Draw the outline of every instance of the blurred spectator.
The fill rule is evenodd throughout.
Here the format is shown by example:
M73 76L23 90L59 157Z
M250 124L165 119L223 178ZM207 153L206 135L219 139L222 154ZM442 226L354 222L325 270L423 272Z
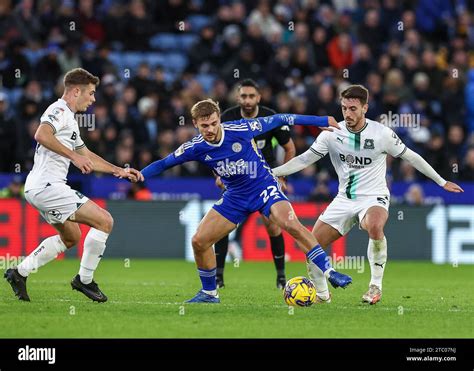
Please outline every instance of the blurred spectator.
M336 69L340 69L348 67L353 63L352 42L348 34L343 33L331 39L327 47L327 51L330 63L332 67Z
M15 155L17 150L17 144L16 140L17 136L15 123L11 115L7 112L8 106L7 98L6 94L0 91L0 172L13 172L14 170Z
M459 179L465 181L474 181L474 147L471 147L467 152L461 169Z
M371 53L374 57L378 57L381 52L383 42L387 40L386 28L380 24L380 18L378 10L374 9L371 9L365 14L364 21L360 26L358 31L358 35L361 42L366 44L369 46Z
M24 197L24 186L22 178L19 174L12 179L12 180L8 186L2 189L0 189L0 198L15 198L20 199Z
M143 182L140 182L136 183L132 183L129 190L127 194L127 198L139 201L148 201L152 200L152 193L146 188L144 183Z
M467 1L455 7L453 2L437 0L421 0L413 2L391 0L275 1L203 1L165 0L157 2L140 0L104 1L42 1L23 0L0 2L0 74L2 78L0 118L1 164L6 171L12 171L12 164L21 164L24 171L30 170L35 150L34 133L46 106L62 95L61 76L72 67L81 66L101 78L95 108L95 130L83 130L83 137L89 147L109 160L145 166L148 162L165 156L197 133L191 125L189 110L196 101L210 96L219 101L222 109L228 107L233 98L232 91L236 81L249 76L262 85L262 103L283 112L328 115L341 119L338 93L349 83L364 83L370 90L368 118L377 120L383 114L407 114L416 119L416 126L394 128L405 143L421 154L447 179L471 179L472 150L467 147L474 145L474 73L471 49L474 44L473 5ZM423 177L406 164L396 159L388 161L388 172L397 180L413 181ZM319 133L317 129L294 127L292 133L298 153L305 151ZM293 177L313 177L316 171L328 170L332 180L335 176L330 160L326 158ZM194 163L168 171L167 175L209 175ZM173 33L174 44L149 47L150 38L160 32ZM460 173L453 172L454 165L460 166Z
M129 12L125 18L124 23L125 23L124 30L124 39L123 41L126 49L131 50L146 50L149 46L149 37L153 34L154 28L153 21L150 15L146 13L145 3L141 0L132 0L129 7Z
M408 189L404 197L404 203L405 203L412 206L420 206L424 205L424 194L423 189L420 185L416 184L412 184Z
M311 193L308 199L308 201L319 202L328 202L332 201L333 197L330 193L329 188L327 184L319 181L317 185Z

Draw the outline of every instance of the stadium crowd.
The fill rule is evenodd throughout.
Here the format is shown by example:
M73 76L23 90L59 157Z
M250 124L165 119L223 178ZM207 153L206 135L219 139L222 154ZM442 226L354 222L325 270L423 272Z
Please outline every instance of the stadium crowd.
M50 103L61 96L60 85L63 73L72 68L81 66L101 78L96 104L88 113L93 114L93 127L83 127L82 137L90 149L117 165L129 164L139 170L152 161L163 157L196 134L189 116L189 108L198 100L211 97L219 102L222 110L235 104L235 85L240 80L251 77L261 86L262 104L281 112L342 117L338 102L338 92L350 83L363 83L370 91L368 118L380 120L388 116L393 128L407 145L418 152L445 178L451 180L474 180L474 0L429 0L407 1L385 0L288 0L268 1L200 0L124 1L63 0L15 1L0 1L0 172L27 171L31 168L36 144L33 137L41 114ZM312 197L317 200L325 195L324 179L336 179L328 158L294 176L313 177L322 169L321 184ZM389 159L389 173L393 180L412 181L423 177L410 166L395 159ZM306 150L319 132L295 127L292 133L298 154ZM208 176L210 171L193 162L167 171L166 176ZM409 125L395 125L395 118L409 117Z

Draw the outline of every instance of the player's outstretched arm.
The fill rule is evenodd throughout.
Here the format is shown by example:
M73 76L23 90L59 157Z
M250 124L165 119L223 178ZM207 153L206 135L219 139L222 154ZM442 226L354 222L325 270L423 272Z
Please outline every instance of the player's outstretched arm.
M286 176L300 171L322 158L321 156L316 154L309 148L307 151L296 157L292 159L286 163L271 170L275 176Z
M420 155L413 151L407 148L404 152L400 157L408 162L419 171L442 187L447 191L457 193L464 192L462 188L456 184L445 180L425 161Z
M122 168L112 164L88 149L88 148L84 146L79 149L75 149L77 153L88 158L92 161L93 165L93 171L110 174L122 179L123 178L127 179L133 182L143 181L143 176L138 170L131 168Z
M168 155L168 156L163 159L154 162L147 166L141 170L141 174L143 175L144 179L148 179L156 176L160 174L166 170L170 168L183 163L187 161L183 154L177 156L176 154L179 153L181 147L176 151Z
M76 167L84 174L90 173L93 169L93 164L91 160L87 157L80 154L70 149L65 146L56 138L54 134L54 130L50 123L44 122L39 125L34 137L38 144L58 154L71 160Z
M291 125L314 126L322 128L327 128L332 127L339 128L336 120L331 116L316 116L292 114L277 114L272 116L250 119L243 119L239 122L247 124L252 132L254 137L284 125Z

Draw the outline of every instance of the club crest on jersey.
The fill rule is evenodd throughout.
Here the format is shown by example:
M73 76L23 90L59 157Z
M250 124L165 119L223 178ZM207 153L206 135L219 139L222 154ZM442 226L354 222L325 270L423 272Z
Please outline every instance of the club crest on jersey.
M365 139L364 146L363 148L366 149L374 149L374 140L372 139Z
M257 130L261 131L262 130L262 126L260 122L258 121L251 121L249 124L250 129L253 131Z
M48 214L51 216L56 219L60 220L62 216L61 212L59 210L53 209L54 210L50 210L49 209Z
M232 144L232 150L237 153L239 153L242 149L242 145L240 143L236 142Z

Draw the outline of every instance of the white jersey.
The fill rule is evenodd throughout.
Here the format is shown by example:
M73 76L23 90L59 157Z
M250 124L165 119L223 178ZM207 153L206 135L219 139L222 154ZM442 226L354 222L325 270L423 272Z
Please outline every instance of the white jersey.
M339 195L344 196L350 199L355 199L359 196L390 196L386 181L386 153L396 157L401 156L406 150L406 146L391 129L375 121L367 119L365 125L359 132L352 132L346 126L345 120L339 123L340 128L333 131L323 131L309 149L314 153L323 157L329 152L330 158L339 178Z
M28 176L25 183L25 190L44 188L47 184L62 183L66 183L66 179L70 163L69 159L45 148L38 143L36 148L33 167ZM71 150L75 150L85 146L80 136L79 127L73 113L69 108L63 99L59 99L49 106L41 117L39 122L48 124L53 128L54 134L59 142Z

